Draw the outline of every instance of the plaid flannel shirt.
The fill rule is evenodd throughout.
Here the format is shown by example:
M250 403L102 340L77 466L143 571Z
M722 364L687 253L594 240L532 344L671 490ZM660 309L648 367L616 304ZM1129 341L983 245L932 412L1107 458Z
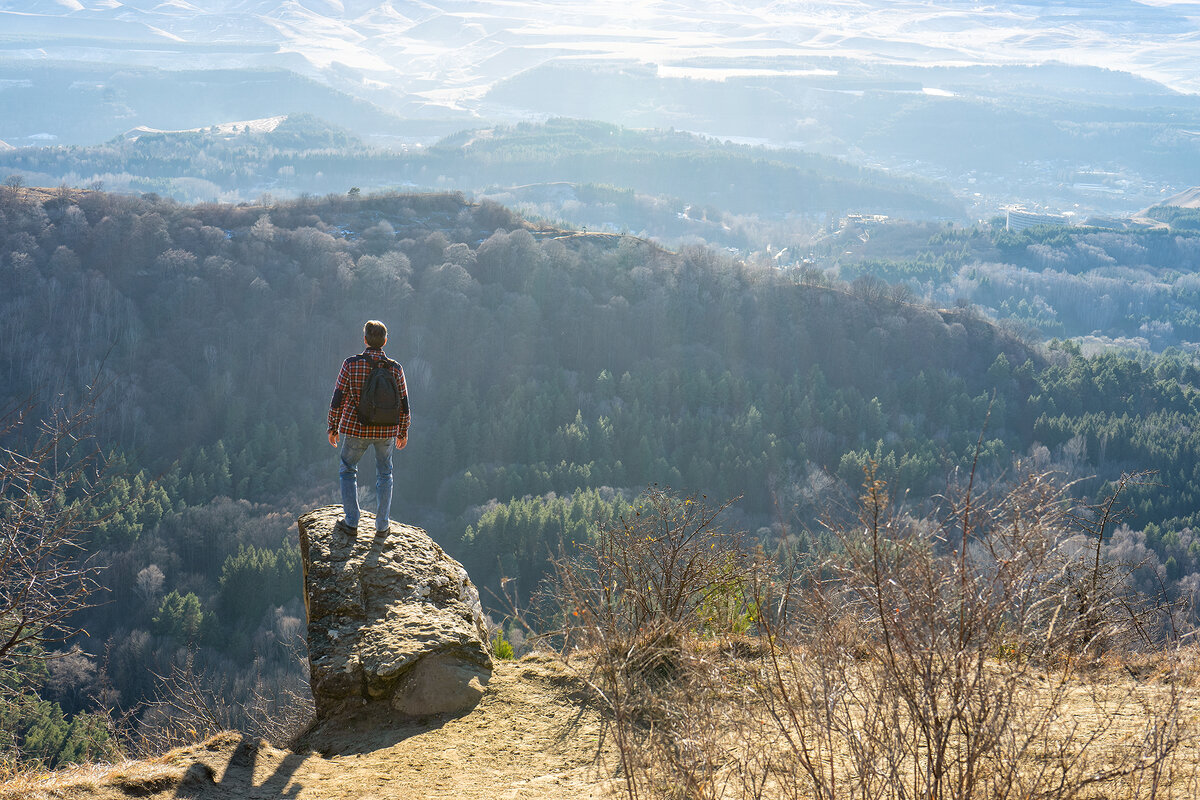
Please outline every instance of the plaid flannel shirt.
M369 439L394 439L401 435L407 435L410 419L407 408L403 411L399 424L394 426L365 425L358 420L357 409L362 389L371 370L371 359L387 358L381 348L369 348L362 353L346 359L339 372L328 414L328 431ZM407 401L407 392L403 368L396 362L393 372L396 376L401 396Z

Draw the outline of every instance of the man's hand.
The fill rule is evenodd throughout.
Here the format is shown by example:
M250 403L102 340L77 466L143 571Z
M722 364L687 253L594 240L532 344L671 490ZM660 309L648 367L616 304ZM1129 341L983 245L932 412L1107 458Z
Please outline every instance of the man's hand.
M337 443L338 435L336 431L329 431L327 435L328 440L331 446L336 447Z
M408 440L407 433L396 436L395 445L397 450L403 450L406 445Z

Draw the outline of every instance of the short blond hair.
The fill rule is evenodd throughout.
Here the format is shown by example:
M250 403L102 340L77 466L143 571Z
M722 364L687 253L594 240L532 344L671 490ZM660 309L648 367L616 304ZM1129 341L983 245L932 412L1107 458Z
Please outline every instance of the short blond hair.
M364 339L368 347L377 348L382 348L386 342L387 334L387 329L385 323L375 320L368 320L364 326Z

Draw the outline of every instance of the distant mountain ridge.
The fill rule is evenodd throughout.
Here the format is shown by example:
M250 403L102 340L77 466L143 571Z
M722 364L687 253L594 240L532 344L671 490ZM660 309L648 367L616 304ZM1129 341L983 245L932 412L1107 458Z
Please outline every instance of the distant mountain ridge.
M286 114L259 119L223 123L205 128L198 127L169 131L156 129L145 126L138 126L129 130L124 134L124 138L135 140L146 134L170 134L200 132L206 132L213 135L224 136L235 136L247 132L264 133L275 131L287 118Z
M395 188L454 189L496 197L500 202L526 195L531 202L547 202L542 193L528 191L533 184L569 185L577 213L581 198L602 216L581 218L594 231L644 231L658 237L694 237L745 248L744 237L727 213L753 215L777 221L798 213L821 219L832 213L874 213L913 218L963 219L963 206L945 186L856 166L840 159L794 151L739 145L680 132L629 129L600 123L557 119L542 124L480 128L446 137L434 145L399 152L375 147L343 128L309 113L169 130L138 126L101 146L28 149L0 155L0 176L22 169L29 184L103 183L123 191L147 191L189 202L212 200L220 196L253 199L265 191L280 195L343 193L355 185L363 191ZM647 205L634 195L660 199Z
M285 69L259 68L183 70L62 62L21 62L0 59L0 138L15 146L97 144L140 126L155 130L180 131L303 112L334 120L353 130L395 135L443 135L462 128L465 120L446 115L447 122L431 129L414 114L404 117Z
M719 72L761 55L744 42L757 39L770 45L775 59L841 57L856 60L884 57L893 64L1035 64L1055 60L1119 68L1185 90L1200 88L1187 53L1200 53L1200 45L1186 34L1195 28L1196 8L1124 3L1000 3L984 8L975 3L868 2L837 0L796 8L724 0L720 2L646 3L634 14L615 0L559 7L549 16L541 4L478 0L445 3L314 0L228 0L199 6L184 2L149 3L136 0L6 0L0 3L0 42L27 43L48 58L61 58L81 40L89 40L93 60L169 67L173 49L221 45L223 61L193 55L191 66L282 66L331 83L351 79L362 97L385 91L418 95L447 109L477 104L484 90L497 81L568 55L690 68L693 76L721 79ZM121 45L147 41L163 49L128 57ZM715 69L688 59L723 57L734 62ZM873 28L865 33L857 21L864 13L872 15Z
M1200 180L1191 132L1200 129L1200 76L1190 65L1200 62L1200 5L1090 2L1015 3L829 0L814 4L760 4L737 0L623 3L612 0L554 6L505 0L455 0L438 4L384 0L227 0L210 5L142 0L0 0L0 138L17 146L97 144L131 129L182 130L303 111L334 121L375 145L428 145L458 130L560 117L592 119L627 127L686 130L733 141L816 153L952 186L978 220L1017 204L1123 217Z
M1200 208L1200 187L1192 187L1185 191L1171 197L1163 201L1160 205L1167 206L1172 206L1184 208Z

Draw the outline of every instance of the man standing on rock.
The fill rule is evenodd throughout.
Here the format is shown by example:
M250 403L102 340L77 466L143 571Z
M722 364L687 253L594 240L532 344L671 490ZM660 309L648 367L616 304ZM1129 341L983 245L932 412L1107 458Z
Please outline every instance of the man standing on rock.
M406 447L410 417L404 372L400 364L387 358L382 349L387 341L387 327L381 322L372 319L364 325L365 351L344 361L337 379L328 415L328 441L336 448L341 434L340 479L344 518L337 523L337 529L348 535L356 535L360 515L357 494L357 464L369 447L374 449L376 459L377 493L376 531L388 531L393 486L392 446L399 450Z

